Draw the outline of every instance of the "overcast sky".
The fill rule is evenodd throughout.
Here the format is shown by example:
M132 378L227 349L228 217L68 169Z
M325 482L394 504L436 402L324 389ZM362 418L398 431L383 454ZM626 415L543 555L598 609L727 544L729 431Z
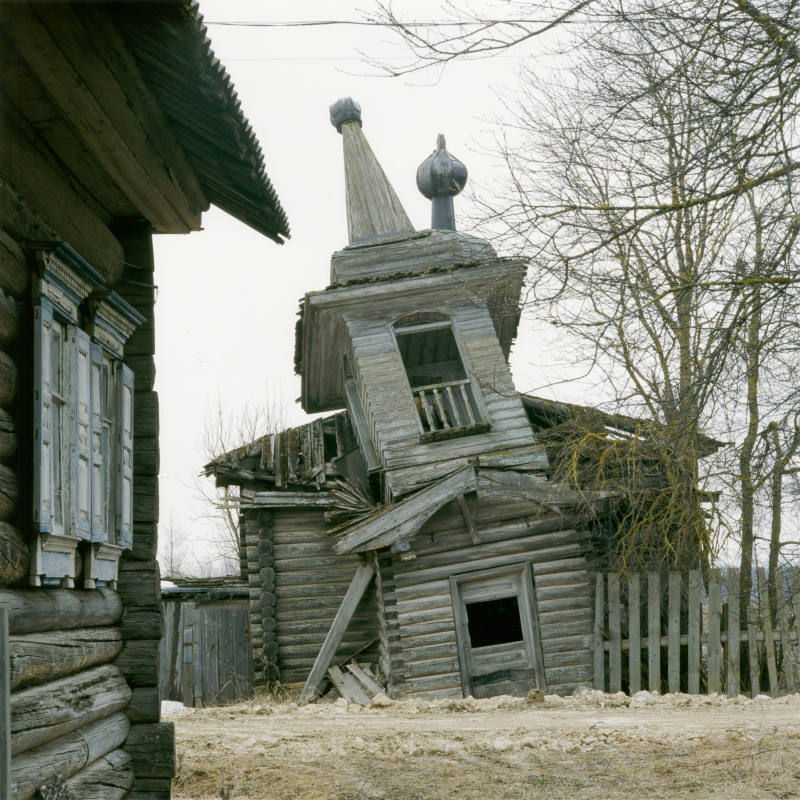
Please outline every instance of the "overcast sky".
M360 52L394 63L409 62L407 51L389 30L352 26L294 27L238 27L215 25L214 21L270 22L364 18L357 8L342 2L304 2L290 7L243 0L200 0L215 53L230 73L246 115L262 144L267 170L290 221L292 238L281 247L213 207L204 216L202 233L156 237L157 388L161 413L161 537L170 525L191 537L200 553L210 532L193 485L204 461L201 446L202 430L219 399L233 413L245 403L261 403L269 393L284 397L291 425L305 418L298 404L299 381L293 374L294 327L299 300L306 291L323 289L329 282L330 255L347 244L341 138L329 122L328 106L338 98L350 95L361 104L364 132L417 230L430 227L430 204L415 188L416 167L434 148L437 133L445 133L449 151L466 163L473 186L487 182L495 167L484 151L499 128L492 120L501 115L503 88L514 84L519 58L508 57L450 65L445 72L427 72L403 78L378 77ZM543 355L532 349L531 320L524 321L511 361L518 390L541 388ZM425 20L444 17L431 3L404 1L393 6ZM456 198L456 218L467 210L468 200Z

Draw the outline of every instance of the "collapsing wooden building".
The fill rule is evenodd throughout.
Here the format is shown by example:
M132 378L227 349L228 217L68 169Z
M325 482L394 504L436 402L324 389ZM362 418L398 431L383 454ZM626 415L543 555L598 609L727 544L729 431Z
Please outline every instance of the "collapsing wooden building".
M172 723L160 721L158 649L162 631L157 561L159 415L154 383L154 233L185 233L201 229L201 216L211 202L277 242L288 233L287 221L264 169L263 156L227 74L213 54L196 3L185 0L130 3L0 3L0 53L4 86L0 98L0 645L0 798L15 800L37 797L167 800L176 756Z
M586 497L547 479L547 456L531 421L542 403L516 393L507 362L518 324L525 263L497 256L490 243L455 231L452 199L466 183L466 168L446 151L443 136L417 172L418 186L433 204L431 230L415 231L363 135L358 105L348 98L331 107L331 120L343 137L349 245L331 257L331 286L303 298L296 335L296 366L302 380L302 406L308 413L334 411L330 416L251 442L206 466L219 485L239 487L242 569L250 580L251 626L257 669L269 680L304 684L303 699L311 699L319 690L330 663L354 655L377 662L391 696L484 696L540 690L565 694L592 684L592 614L587 558Z

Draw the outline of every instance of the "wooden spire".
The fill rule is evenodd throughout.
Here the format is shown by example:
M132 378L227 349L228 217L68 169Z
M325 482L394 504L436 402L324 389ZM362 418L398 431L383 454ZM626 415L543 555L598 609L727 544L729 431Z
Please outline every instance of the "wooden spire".
M360 106L349 97L330 106L331 122L343 136L343 142L346 188L346 200L349 242L353 243L373 238L415 231L396 194L362 132Z

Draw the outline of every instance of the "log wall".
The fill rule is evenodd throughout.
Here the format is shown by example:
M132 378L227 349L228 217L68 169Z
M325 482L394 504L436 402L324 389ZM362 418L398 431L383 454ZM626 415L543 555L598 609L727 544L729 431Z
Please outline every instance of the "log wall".
M0 586L23 586L27 581L29 558L28 544L21 535L22 523L20 512L25 500L19 496L20 479L24 465L22 454L27 448L18 446L19 431L24 430L24 413L29 401L21 387L25 385L27 373L25 367L30 337L20 336L25 319L30 282L30 273L22 243L21 232L5 229L0 231Z
M328 533L323 512L314 510L281 510L273 512L272 537L274 564L275 632L264 636L276 642L280 680L288 685L305 681L360 561L356 555L341 556L334 554L332 549L333 537ZM345 658L366 645L371 645L361 658L368 661L378 657L378 638L376 596L373 585L362 599L337 652L337 659Z
M59 773L76 789L73 797L121 798L133 784L131 761L121 750L132 724L125 713L133 692L115 661L123 646L119 625L124 612L119 595L109 590L85 591L60 589L0 590L0 603L7 609L9 636L3 651L8 657L10 691L10 741L12 758L8 796L13 800L31 797L43 782ZM98 787L109 782L108 770L113 770L115 789L101 793ZM95 619L102 627L86 628L86 622Z
M395 696L463 696L450 579L450 575L528 562L532 567L547 692L566 694L592 683L592 603L586 562L583 554L587 535L581 519L543 513L535 504L509 499L490 498L471 505L481 542L474 545L456 502L436 513L412 542L416 559L404 562L391 553L380 556L386 629L382 634L383 650L391 661L390 685Z
M159 683L161 620L160 576L157 560L157 529L159 514L158 476L159 462L159 419L158 396L153 387L155 374L154 265L151 229L145 221L131 221L117 224L114 231L124 248L125 270L115 290L145 318L145 323L132 334L125 347L125 362L134 372L133 550L124 552L119 571L119 593L124 605L121 629L124 643L116 664L133 690L128 715L132 728L123 749L132 755L133 783L129 797L133 800L170 800L175 761L174 727L171 722L160 722Z

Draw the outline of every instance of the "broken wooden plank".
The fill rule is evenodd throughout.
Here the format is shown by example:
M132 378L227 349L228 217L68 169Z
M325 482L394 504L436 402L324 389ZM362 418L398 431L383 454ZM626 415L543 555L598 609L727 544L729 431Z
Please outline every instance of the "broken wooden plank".
M357 663L351 662L345 666L358 680L371 697L377 694L386 692L385 690L375 679L375 678L359 665Z
M355 703L364 706L370 706L370 696L355 677L350 673L344 673L338 666L331 666L328 671L328 674L338 691L348 702Z
M316 658L299 698L300 703L308 702L317 694L319 686L331 663L347 628L364 593L374 577L374 569L372 564L361 564L356 571Z
M345 553L376 549L412 537L434 513L448 502L468 491L476 491L476 476L475 469L471 464L451 474L439 481L392 505L385 507L365 520L350 527L347 533L338 540L334 546L335 553Z
M464 496L459 494L456 499L468 530L470 534L473 544L480 544L481 541L478 530L471 512Z

